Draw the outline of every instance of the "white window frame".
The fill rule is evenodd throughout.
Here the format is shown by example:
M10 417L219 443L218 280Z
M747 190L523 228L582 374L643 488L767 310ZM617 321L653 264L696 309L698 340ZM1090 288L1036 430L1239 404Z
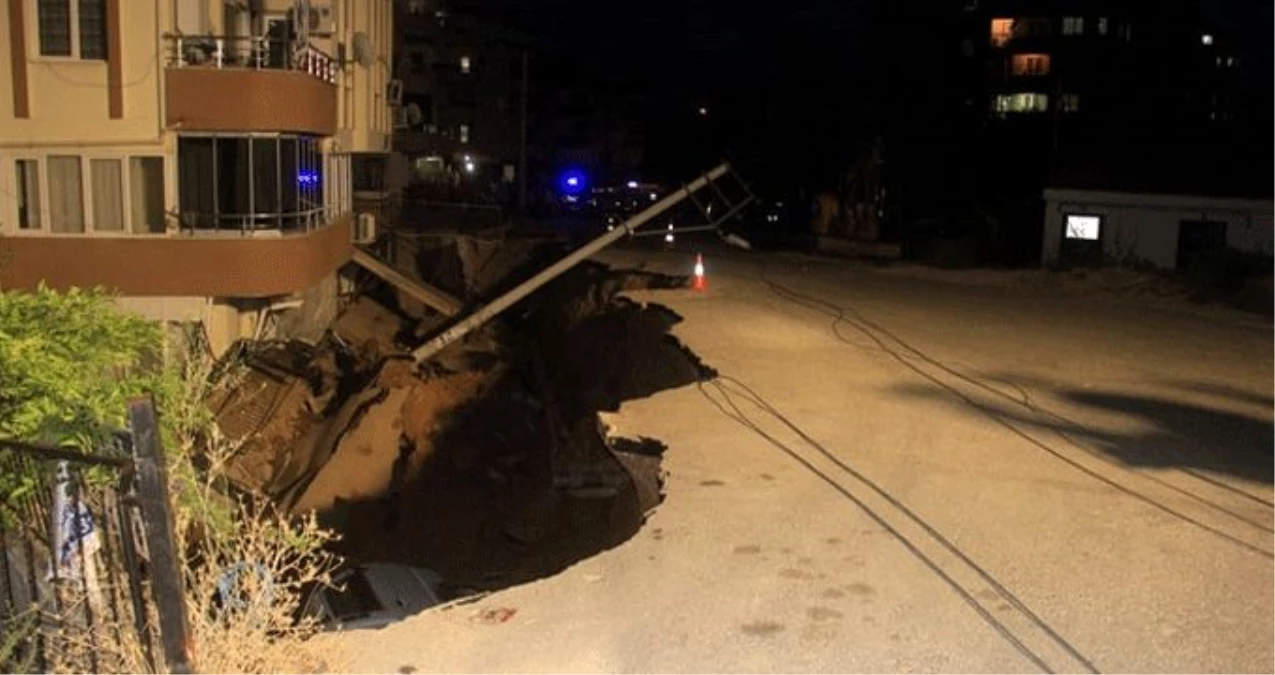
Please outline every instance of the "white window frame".
M12 200L11 217L12 227L8 228L10 234L25 235L40 234L46 231L48 220L48 211L45 186L46 181L44 156L21 154L5 157L4 173L0 175L7 185L12 184ZM39 202L39 207L37 213L37 227L27 228L22 227L18 205L21 194L19 190L17 165L17 161L30 161L35 163L36 184L36 195ZM12 180L7 179L11 172Z
M1084 16L1063 16L1062 31L1063 35L1084 35Z
M81 56L81 42L79 14L79 0L64 0L69 6L71 54L67 55L46 55L41 52L39 13L39 0L27 0L27 13L28 33L30 44L28 50L30 59L64 62L107 63L109 55L109 24L111 17L106 18L107 23L103 26L104 38L108 43L103 47L106 51L101 58L85 58Z
M163 159L164 175L165 212L170 206L168 167L174 163L162 149L154 147L122 147L106 151L88 151L78 148L51 148L39 154L26 153L2 156L5 164L0 171L0 186L13 195L5 201L12 204L0 211L5 227L5 233L20 236L85 237L150 237L165 236L165 232L155 233L133 233L131 220L132 206L131 182L132 178L131 157L159 157ZM50 214L51 194L48 173L50 156L76 156L80 159L81 191L84 225L84 232L53 232ZM90 161L95 159L119 160L121 164L121 204L124 211L124 229L99 231L94 220L94 210ZM16 160L36 161L39 182L40 220L38 228L19 229L18 223Z

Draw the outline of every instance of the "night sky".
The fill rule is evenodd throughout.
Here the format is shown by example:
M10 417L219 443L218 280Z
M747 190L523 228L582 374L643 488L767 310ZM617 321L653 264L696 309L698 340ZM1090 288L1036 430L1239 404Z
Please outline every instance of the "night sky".
M822 175L858 152L892 122L891 105L904 105L915 89L927 87L925 69L901 73L898 61L911 30L899 26L940 0L913 3L917 11L901 0L795 0L787 2L706 2L694 0L453 0L453 7L516 25L533 38L537 80L544 82L585 82L600 76L629 83L649 100L650 155L661 172L671 174L702 169L724 155L738 160L742 154L807 175ZM1272 74L1272 3L1262 0L1201 0L1200 5L1217 24L1239 37L1250 65L1245 74L1256 86L1269 93ZM711 109L711 125L693 115L701 104Z

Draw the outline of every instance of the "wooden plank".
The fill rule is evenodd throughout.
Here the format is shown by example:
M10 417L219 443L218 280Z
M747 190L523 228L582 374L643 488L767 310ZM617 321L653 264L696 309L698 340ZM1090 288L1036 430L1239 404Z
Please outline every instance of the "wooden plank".
M457 315L463 305L458 299L441 290L400 273L386 263L356 247L351 260L421 302L449 317Z
M165 663L172 674L193 673L188 625L179 557L176 547L166 469L154 405L150 396L130 400L128 407L133 447L137 502L141 511L150 562L151 584L158 616L161 644Z

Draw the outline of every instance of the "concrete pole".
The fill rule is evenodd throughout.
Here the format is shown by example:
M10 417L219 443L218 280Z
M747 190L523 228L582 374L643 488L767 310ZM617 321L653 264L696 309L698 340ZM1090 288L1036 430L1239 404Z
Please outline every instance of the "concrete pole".
M415 350L412 355L418 364L430 358L446 347L489 321L503 311L582 261L592 256L707 185L730 171L729 163L724 163L627 220L618 227L589 242L445 331Z

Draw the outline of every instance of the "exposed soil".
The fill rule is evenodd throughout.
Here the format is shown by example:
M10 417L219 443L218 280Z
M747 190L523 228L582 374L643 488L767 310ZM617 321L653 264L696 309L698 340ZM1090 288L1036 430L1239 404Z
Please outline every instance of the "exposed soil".
M637 304L620 295L630 289L685 287L686 279L615 270L587 262L567 273L466 340L449 347L421 370L401 354L414 343L412 321L368 297L358 299L334 325L336 336L315 349L293 344L254 350L255 364L213 398L224 431L248 440L234 468L241 487L264 492L295 512L316 511L343 534L338 549L351 561L401 562L435 569L456 583L482 589L498 588L550 574L630 538L663 497L660 458L664 448L657 440L608 438L597 413L617 410L621 402L699 381L713 373L667 333L681 318L663 306ZM516 282L517 278L483 279L479 296Z

